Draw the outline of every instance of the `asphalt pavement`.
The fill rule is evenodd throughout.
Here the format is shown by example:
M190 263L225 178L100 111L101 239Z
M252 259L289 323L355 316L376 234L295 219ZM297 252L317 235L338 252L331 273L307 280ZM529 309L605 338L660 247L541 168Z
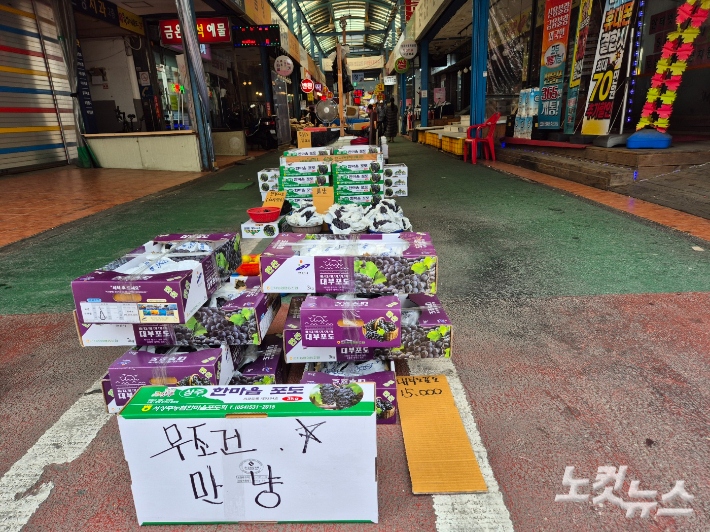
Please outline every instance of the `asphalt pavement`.
M400 425L378 426L380 522L376 525L330 524L239 525L238 530L310 531L629 530L707 530L710 522L710 365L710 243L578 196L455 159L424 146L399 139L390 146L390 162L405 162L410 168L410 196L399 201L416 230L430 233L439 257L439 296L453 323L452 360L414 361L402 370L413 374L446 373L489 489L487 494L412 496ZM218 191L226 182L255 182L258 169L279 166L274 152L171 190L127 203L0 249L0 435L0 531L138 530L116 418L103 413L96 383L123 348L80 348L71 318L70 281L161 233L222 232L237 230L249 207L260 202L256 184L239 191ZM562 479L570 466L585 501L554 500L571 491ZM623 480L594 486L600 467L627 468ZM237 531L237 525L159 526L158 530ZM626 516L632 502L648 502L648 517ZM662 499L681 480L691 498ZM693 510L689 515L664 516L661 508ZM605 485L615 488L601 501Z

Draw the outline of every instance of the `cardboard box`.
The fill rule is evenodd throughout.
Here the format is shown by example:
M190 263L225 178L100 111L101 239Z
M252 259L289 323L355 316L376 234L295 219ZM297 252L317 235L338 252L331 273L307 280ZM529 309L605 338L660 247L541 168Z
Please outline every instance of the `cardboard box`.
M347 154L372 154L381 153L382 150L379 147L370 145L348 145L346 146L339 146L334 148L333 153L334 155Z
M337 176L345 174L374 173L380 173L384 166L384 158L382 154L378 154L375 161L369 160L338 161L333 162L332 169L333 175L337 177Z
M384 188L381 184L377 184L369 182L358 183L354 184L340 184L340 181L335 187L335 192L336 196L366 195L382 194Z
M252 346L247 349L244 358L235 370L229 383L230 385L263 384L279 384L283 383L283 346L282 337L275 335L267 335L259 346ZM249 362L249 357L253 349L258 353L258 357L253 361Z
M376 355L384 355L386 350L379 348L373 348L360 346L336 347L305 347L302 342L303 336L301 331L300 308L306 297L292 297L285 323L283 338L285 363L323 362L359 362L373 359Z
M277 181L280 176L280 168L269 168L267 169L263 169L258 172L258 178L259 182L272 182Z
M283 233L277 236L261 255L260 262L262 289L265 293L369 293L389 294L397 292L435 293L438 262L435 250L428 233L403 232L395 234L350 235L350 239L344 240L337 235L308 235L292 233ZM382 272L396 263L400 265L402 276Z
M393 362L390 362L390 371L376 372L361 376L335 376L320 371L316 371L315 364L307 364L301 380L301 384L328 384L342 386L352 383L373 382L376 388L376 412L377 424L396 424L397 390L396 378Z
M405 185L400 185L394 186L389 187L384 187L384 197L389 198L408 197L408 187Z
M330 175L299 175L297 176L286 176L279 179L279 184L280 190L287 190L294 187L306 187L325 186L330 184Z
M200 348L196 351L189 352L186 347L176 347L162 348L148 347L136 348L128 351L111 364L108 372L116 406L121 409L142 386L161 385L165 386L206 385L225 385L229 383L236 366L241 359L244 347L238 346L222 346L215 348Z
M352 195L346 194L336 194L335 198L336 202L342 205L348 204L369 205L373 200L373 194ZM379 196L384 197L384 193L380 193Z
M260 238L272 238L284 231L287 227L287 223L284 216L280 216L277 221L268 223L257 223L252 221L251 219L241 225L242 238Z
M143 387L119 414L118 421L125 457L129 467L138 524L234 523L239 522L378 522L377 471L377 445L374 383L350 384L352 405L342 409L323 404L319 384L180 387Z
M437 296L433 294L410 294L402 302L402 343L401 347L391 349L384 357L389 358L400 359L419 358L438 358L451 356L452 337L452 323L443 308Z
M306 147L304 148L293 148L286 150L283 154L284 157L293 156L313 156L330 155L333 153L333 149L330 147Z
M381 184L383 181L383 173L376 173L368 172L366 173L340 174L334 180L336 187L340 185L371 183L377 183Z
M340 300L327 297L308 295L301 307L301 330L303 346L310 347L362 346L388 348L401 346L401 306L398 296L384 296L372 299L352 300Z
M408 176L408 168L406 164L398 163L400 164L385 164L383 170L383 175L384 179L392 178L394 182L398 179L403 179L406 183Z
M241 263L240 237L235 233L207 235L162 235L100 269L72 281L72 290L80 323L139 323L143 324L162 323L184 324L194 313L214 292L222 280L227 280L231 274Z
M278 179L274 181L262 182L259 183L259 188L262 199L262 203L265 199L269 191L279 191L279 186Z
M312 202L313 186L307 186L303 187L295 187L283 188L286 192L286 199L310 199Z
M390 177L385 177L381 183L386 187L401 186L408 187L408 176L392 176Z
M171 324L87 324L80 322L75 311L75 323L79 337L82 346L126 346L175 345L192 346L217 345L223 341L231 345L248 345L262 341L281 305L280 294L263 294L260 289L258 277L251 277L247 290L233 291L234 299L228 302L221 298L200 308L187 323L175 325ZM217 336L213 342L204 324L209 320L215 320L217 328L222 325L221 332L230 333L223 338ZM246 332L242 331L243 326L247 328Z
M281 157L280 170L280 176L281 178L289 176L306 176L310 175L317 176L327 176L331 174L331 163L322 160L305 162L301 161L291 162L287 162Z
M218 234L165 234L156 236L152 242L176 253L189 253L188 249L204 249L203 244L211 247L214 253L219 273L220 282L226 282L230 276L242 264L241 241L239 233L222 233Z
M312 205L313 201L312 202L312 196L310 197L295 198L291 197L286 199L291 205L293 210L303 207L307 205Z

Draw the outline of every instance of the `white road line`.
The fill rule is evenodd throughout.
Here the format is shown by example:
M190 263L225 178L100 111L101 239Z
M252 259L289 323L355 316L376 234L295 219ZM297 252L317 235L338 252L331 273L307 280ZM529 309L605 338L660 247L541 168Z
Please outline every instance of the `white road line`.
M99 380L92 385L77 402L63 414L60 418L10 469L0 480L0 532L17 532L26 524L37 509L49 496L54 486L53 482L47 482L35 487L46 467L52 464L60 464L72 462L82 454L100 430L112 416L106 413ZM34 488L31 493L24 494Z
M514 528L488 459L486 450L482 442L466 396L466 392L460 380L456 369L450 359L423 359L407 361L411 375L444 374L447 378L457 407L470 441L488 489L488 493L451 495L433 495L433 505L436 516L436 532L465 532L480 531L513 532Z

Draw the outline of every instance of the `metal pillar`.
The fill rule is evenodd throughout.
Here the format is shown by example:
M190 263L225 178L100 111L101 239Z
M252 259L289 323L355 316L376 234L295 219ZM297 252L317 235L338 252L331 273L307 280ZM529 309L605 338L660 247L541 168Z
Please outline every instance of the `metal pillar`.
M405 128L405 119L406 97L406 73L404 74L400 74L399 86L401 95L400 116L401 119L400 132L403 136L406 133Z
M471 124L479 124L485 121L486 84L487 66L488 38L488 2L473 2L472 17L472 44L471 67L471 95L470 99L471 109Z
M287 19L289 30L290 31L295 33L294 30L294 24L292 8L292 0L287 0Z
M264 94L266 102L269 104L271 110L274 111L274 106L272 92L272 84L270 64L268 53L266 47L262 46L260 48L262 69L264 85Z
M421 93L422 95L420 103L421 107L421 127L427 127L428 122L429 76L429 59L428 55L429 41L425 39L420 42L420 54L421 78Z

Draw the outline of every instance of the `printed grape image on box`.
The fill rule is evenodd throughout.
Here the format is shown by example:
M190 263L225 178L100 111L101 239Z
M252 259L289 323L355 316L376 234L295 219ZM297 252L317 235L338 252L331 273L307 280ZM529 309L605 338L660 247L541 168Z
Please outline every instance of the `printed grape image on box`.
M280 176L280 168L270 168L268 169L263 169L258 172L258 180L260 183L267 182L277 182Z
M312 347L303 346L303 335L301 329L300 308L305 299L304 297L293 297L290 304L283 335L284 355L286 363L327 362L359 362L373 359L376 356L384 356L389 350L382 348L375 348L363 346Z
M348 235L344 238L339 235L308 235L292 233L281 233L262 253L260 262L262 289L264 293L356 293L361 294L436 293L437 255L428 233L409 233L391 234Z
M177 324L186 322L194 313L215 291L221 281L226 280L241 263L240 237L234 233L206 235L161 235L137 249L103 267L72 281L72 291L80 323L137 323L146 324L169 323Z
M378 522L376 403L374 382L358 382L338 401L324 404L322 390L318 384L173 387L151 386L141 388L117 416L125 458L128 464L137 519L140 525L160 524L264 522L273 528L277 522Z
M410 294L402 303L402 347L390 349L385 358L397 359L450 357L452 342L452 323L443 308L437 296L433 294Z
M401 347L401 308L399 296L386 296L370 299L342 300L308 295L300 310L302 342L305 347L357 346L378 347Z

